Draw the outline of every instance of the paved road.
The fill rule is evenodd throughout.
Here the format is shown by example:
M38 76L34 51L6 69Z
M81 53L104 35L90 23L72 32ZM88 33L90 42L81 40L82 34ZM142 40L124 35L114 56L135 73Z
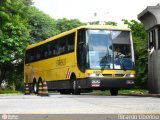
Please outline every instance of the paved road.
M138 114L142 114L147 113L152 114L152 113L156 114L160 114L160 98L152 97L146 97L126 96L110 96L90 95L85 94L83 95L66 95L54 94L50 94L50 96L48 97L42 97L34 95L0 95L0 113L3 114L55 114L125 114L131 113Z

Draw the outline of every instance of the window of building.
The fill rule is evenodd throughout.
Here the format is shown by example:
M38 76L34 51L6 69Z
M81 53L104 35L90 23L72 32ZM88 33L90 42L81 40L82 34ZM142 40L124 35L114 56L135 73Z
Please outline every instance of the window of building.
M152 49L154 47L155 50L160 48L159 44L158 46L158 40L159 42L158 38L159 40L158 33L158 28L153 28L155 29L150 30L148 34L149 42L149 49Z
M160 28L159 26L157 32L158 30L158 49L160 49Z

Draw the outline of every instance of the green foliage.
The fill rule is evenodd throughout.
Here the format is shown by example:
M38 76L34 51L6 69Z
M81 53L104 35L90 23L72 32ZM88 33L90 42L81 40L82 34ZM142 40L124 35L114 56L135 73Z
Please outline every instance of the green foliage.
M44 13L43 12L38 10L38 9L34 7L30 7L30 11L29 22L28 20L30 27L31 25L30 41L30 43L35 43L46 39L57 34L58 33L60 32L56 29L56 21L48 15Z
M135 95L144 94L148 94L148 91L145 89L131 89L125 90L127 89L123 89L119 91L119 94L123 94L124 96L124 94L131 95Z
M147 59L147 37L143 24L138 22L134 20L128 21L129 20L124 20L124 24L127 24L130 29L132 30L133 38L134 45L135 51L136 66L137 70L137 85L144 87L146 87L147 77L148 66Z
M24 52L27 45L30 44L44 40L59 33L63 32L84 24L80 22L80 21L76 19L72 20L69 20L65 18L56 20L51 18L50 16L40 11L36 8L32 6L32 0L2 0L0 3L0 46L2 46L0 49L0 85L2 81L3 80L7 81L10 85L15 85L16 89L23 89L23 66Z
M80 26L84 25L86 24L81 22L77 19L72 19L70 20L66 18L62 18L64 19L58 19L56 22L56 29L59 30L59 33L67 31Z
M105 21L103 24L108 25L117 26L117 23L113 21ZM93 22L89 22L90 25L97 25L101 24L99 21L95 21Z
M99 25L99 21L92 21L94 22L89 22L90 25Z
M33 43L41 41L55 35L69 30L82 25L86 24L81 22L77 19L72 19L70 20L66 18L56 20L52 18L48 15L40 11L36 8L32 6L32 0L1 0L0 3L0 47L1 45L0 52L0 85L2 81L3 80L7 80L9 84L13 85L13 83L16 87L16 89L22 89L23 87L23 66L24 52L27 45ZM138 85L143 85L146 83L147 77L147 45L146 36L143 25L134 20L130 21L124 20L125 25L126 24L132 29L133 35L134 44L136 53L136 64L138 72L137 76L138 80ZM104 23L108 25L112 25L116 26L117 24L118 23L112 21L108 21ZM93 22L89 24L99 24L99 22Z
M135 20L131 20L130 22L127 20L123 20L124 24L127 24L128 26L132 31L133 37L138 37L142 39L146 40L146 34L143 24L138 22ZM146 44L146 43L145 42L145 44Z
M0 16L0 20L2 21L0 28L0 46L3 46L1 50L0 48L0 55L1 53L0 60L0 64L1 64L8 61L13 61L23 54L23 50L28 42L29 35L29 31L27 22L27 18L24 17L26 16L24 12L27 8L27 6L25 7L21 0L6 0L6 2L2 2L0 6L1 12Z
M118 92L118 94L123 95L135 95L144 94L148 94L148 91L145 89L120 89ZM108 90L103 91L99 90L95 90L90 94L103 95L110 95L110 91Z
M117 23L113 21L106 21L105 24L108 25L117 26Z
M31 2L31 0L3 0L3 1L0 2L0 43L1 48L0 51L0 83L1 85L2 80L6 80L7 78L11 73L11 69L14 69L15 64L21 63L24 55L24 50L26 47L28 43L30 35L30 29L28 24L28 20L29 2ZM28 5L27 2L27 1L28 1Z
M12 87L14 86L10 86L4 89L0 89L0 94L21 94L21 92L15 90L14 91Z
M30 8L29 25L31 26L30 39L30 43L35 43L46 39L57 34L64 32L79 26L84 25L84 23L81 23L79 20L75 19L70 20L65 18L56 20L52 18L48 15L46 14L34 7L32 7Z
M10 66L10 72L7 77L8 79L8 83L10 86L14 85L15 86L15 90L23 90L24 89L23 78L23 64L24 66L23 62L21 62L17 64L11 64L15 66Z

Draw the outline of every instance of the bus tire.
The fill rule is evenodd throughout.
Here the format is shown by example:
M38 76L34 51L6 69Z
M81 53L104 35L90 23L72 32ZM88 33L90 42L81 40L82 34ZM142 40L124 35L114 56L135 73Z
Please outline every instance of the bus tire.
M59 90L60 94L65 94L64 90Z
M72 93L74 95L80 95L80 90L78 89L77 80L75 76L76 75L72 76L71 75L72 87L73 88Z
M114 88L110 89L110 92L111 96L117 96L118 94L118 89L117 88Z
M71 90L60 90L60 94L71 94Z
M38 92L38 84L35 79L32 84L32 88L33 86L32 90L34 94L37 94Z

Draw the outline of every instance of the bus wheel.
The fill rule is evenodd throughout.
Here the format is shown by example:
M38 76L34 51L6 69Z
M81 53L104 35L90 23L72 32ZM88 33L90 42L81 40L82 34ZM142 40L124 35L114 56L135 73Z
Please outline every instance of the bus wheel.
M118 94L118 89L117 88L114 88L110 89L110 92L112 96L117 96Z
M69 90L60 90L60 94L71 94L71 91Z
M72 94L76 95L80 95L80 90L78 89L76 77L72 77L71 79L72 83L72 87L73 89Z
M33 84L33 93L37 94L38 92L38 85L36 81L34 81Z

